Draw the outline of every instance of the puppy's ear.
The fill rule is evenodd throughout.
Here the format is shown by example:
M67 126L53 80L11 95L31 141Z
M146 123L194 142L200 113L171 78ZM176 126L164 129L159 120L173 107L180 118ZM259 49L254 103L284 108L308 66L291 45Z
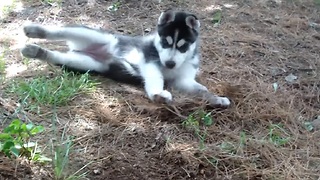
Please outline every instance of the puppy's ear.
M158 20L158 25L161 25L174 21L175 17L175 13L174 11L170 9L171 10L169 10L162 12Z
M192 15L190 17L189 15L186 19L186 25L191 28L197 30L199 30L200 26L200 22L197 18L196 16Z

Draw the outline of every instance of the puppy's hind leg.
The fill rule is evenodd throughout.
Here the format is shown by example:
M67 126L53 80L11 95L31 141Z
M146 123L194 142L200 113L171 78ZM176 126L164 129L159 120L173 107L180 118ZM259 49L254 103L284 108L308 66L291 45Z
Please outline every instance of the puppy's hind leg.
M109 46L110 47L114 45L118 42L117 38L112 35L113 34L104 33L100 31L83 26L45 26L38 24L30 24L25 26L24 25L23 31L24 30L25 35L30 38L36 38L52 40L63 40L71 42L77 47L79 47L75 49L79 49L84 48L91 44L108 44Z
M41 48L40 46L33 44L29 44L24 47L21 50L22 55L28 58L32 58L37 59L51 63L57 65L63 65L69 68L82 71L95 71L101 73L102 73L108 70L109 66L98 61L97 61L90 57L84 54L75 52L70 52L64 53L56 51L52 51L47 49Z

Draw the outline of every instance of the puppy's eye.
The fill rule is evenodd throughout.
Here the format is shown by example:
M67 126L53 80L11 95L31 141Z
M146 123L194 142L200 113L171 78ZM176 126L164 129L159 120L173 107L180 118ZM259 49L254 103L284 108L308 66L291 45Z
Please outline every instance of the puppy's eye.
M181 53L185 53L188 49L189 47L189 43L185 42L183 45L179 46L178 47L179 41L177 45L177 51L178 49Z
M177 46L178 48L181 47L187 43L184 39L182 39L177 42Z
M166 40L169 45L172 45L173 44L173 40L172 37L168 36L167 35Z
M160 42L164 49L165 48L170 48L172 46L173 40L170 36L166 36L168 37L162 37L160 41Z

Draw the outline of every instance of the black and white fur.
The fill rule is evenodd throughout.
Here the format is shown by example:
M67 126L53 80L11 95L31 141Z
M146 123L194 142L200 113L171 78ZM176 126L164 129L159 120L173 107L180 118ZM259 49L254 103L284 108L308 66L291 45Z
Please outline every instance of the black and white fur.
M180 11L167 10L162 12L158 20L157 29L154 33L146 36L139 36L135 37L111 34L105 31L94 29L84 26L45 26L37 24L29 24L24 27L24 32L27 37L51 40L63 40L67 41L70 49L68 52L51 51L34 44L29 44L22 48L21 52L25 57L38 59L50 63L67 67L79 71L90 71L105 75L110 78L117 81L134 84L142 83L149 98L154 101L158 101L163 100L168 103L172 101L172 94L164 88L165 82L170 87L182 92L205 97L210 101L211 105L220 106L230 106L229 98L217 96L208 92L207 88L195 80L196 75L199 67L199 36L200 22L194 14Z

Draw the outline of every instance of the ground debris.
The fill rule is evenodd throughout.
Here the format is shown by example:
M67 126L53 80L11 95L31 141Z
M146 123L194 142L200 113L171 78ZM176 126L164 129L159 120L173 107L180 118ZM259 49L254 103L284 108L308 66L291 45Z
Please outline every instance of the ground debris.
M24 9L17 13L9 14L1 20L0 29L2 35L7 37L7 44L21 41L19 33L25 20L48 24L73 24L77 23L106 29L110 32L124 34L141 35L153 31L160 12L170 6L192 11L199 15L201 26L201 60L202 64L199 79L212 92L218 95L230 97L232 104L230 108L220 109L210 107L205 100L191 98L174 93L174 104L168 105L151 103L146 97L142 88L125 86L97 77L101 82L96 92L89 94L76 96L67 105L54 110L50 107L42 108L45 112L40 115L26 111L18 112L17 116L41 123L50 130L52 126L52 114L57 113L57 130L67 129L67 133L75 137L75 150L71 157L69 170L78 170L89 162L94 162L85 168L89 172L88 179L201 179L319 179L319 125L318 118L320 105L319 60L320 38L318 31L320 8L316 8L313 0L299 1L282 1L278 0L264 1L246 0L233 2L224 0L217 2L207 0L191 1L104 1L64 1L60 4L51 5L41 1L21 1ZM25 165L17 170L11 160L0 158L0 179L23 179L23 175L29 174L28 179L49 179L53 177L52 169L34 165ZM57 68L43 64L39 65L37 61L32 60L28 67L18 74L14 73L10 80L29 79L38 76L45 76L60 73ZM19 105L19 98L12 94L8 100L0 87L0 118L13 114ZM16 46L8 46L3 56L6 64L28 64L20 55ZM193 112L207 112L212 118L208 127L202 123L203 117L198 116L190 117ZM218 7L223 7L215 19L220 25L214 26L212 11ZM36 41L53 49L60 49L64 44L49 44L44 41ZM194 123L198 128L186 127L182 124L187 120ZM48 142L55 138L48 135L38 138Z

